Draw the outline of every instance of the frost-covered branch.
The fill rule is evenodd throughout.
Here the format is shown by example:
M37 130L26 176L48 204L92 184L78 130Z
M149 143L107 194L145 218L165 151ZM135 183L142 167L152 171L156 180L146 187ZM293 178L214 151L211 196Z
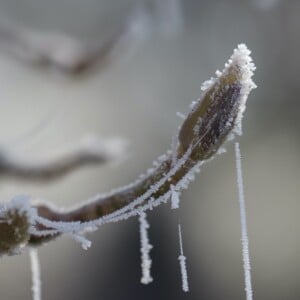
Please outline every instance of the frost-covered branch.
M51 158L39 158L31 161L11 151L4 148L0 152L0 176L9 176L18 178L24 180L28 180L47 181L57 179L81 167L91 165L101 165L119 157L124 153L124 149L126 145L125 140L116 138L105 141L95 137L93 138L85 139L80 144L73 148L63 152L61 151Z
M240 44L233 54L222 72L216 71L216 77L206 82L202 85L203 94L200 99L193 103L189 112L183 122L171 150L155 162L153 168L149 170L144 177L129 185L114 191L106 195L98 195L80 205L67 210L58 209L48 203L35 204L35 214L31 214L33 221L24 221L30 233L26 232L25 244L38 245L62 234L73 235L82 235L88 230L94 230L103 224L123 220L155 207L162 203L167 202L175 191L179 193L189 185L201 165L219 152L221 146L228 140L241 133L241 121L248 94L255 86L251 78L255 68L250 56L250 52L244 44ZM3 210L3 223L0 223L0 234L2 224L8 225L12 220L9 216L9 211ZM2 247L2 239L0 239L0 252L8 252L7 248ZM13 246L8 250L12 251L17 243L14 239Z

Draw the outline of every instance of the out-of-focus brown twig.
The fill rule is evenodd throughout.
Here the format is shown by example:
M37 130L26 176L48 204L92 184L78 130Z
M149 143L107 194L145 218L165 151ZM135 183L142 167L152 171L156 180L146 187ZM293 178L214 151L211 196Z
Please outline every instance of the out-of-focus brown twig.
M96 66L102 67L108 63L112 62L116 56L126 54L126 47L131 47L135 40L140 39L142 35L145 35L148 29L145 27L149 26L149 20L147 14L142 11L136 11L126 19L116 32L106 39L89 42L84 42L76 38L62 33L48 32L38 32L11 22L0 23L0 49L22 61L30 64L42 67L51 67L69 75L73 75L80 74Z
M51 158L39 158L29 161L19 154L15 154L11 151L4 151L0 152L0 176L13 177L24 180L37 181L48 181L57 179L75 170L84 166L91 166L102 165L120 157L124 153L124 149L126 145L125 140L119 139L112 139L105 141L95 138L88 140L85 140L75 147L66 151L62 151Z
M109 222L116 222L136 215L153 208L166 201L172 196L172 192L180 193L193 179L201 164L214 156L228 139L232 139L235 134L239 134L241 129L241 121L248 95L255 86L251 78L255 67L250 56L250 52L245 45L241 44L235 49L223 72L217 71L217 78L209 80L202 85L204 92L201 98L191 105L191 109L180 127L176 140L171 150L156 163L153 169L148 170L147 175L129 185L102 196L97 195L92 199L84 201L82 205L66 210L57 209L50 203L40 203L33 207L29 201L10 202L0 210L0 253L6 254L11 253L25 245L39 245L62 234L68 234L82 243L85 249L89 245L82 235L87 230L94 230L99 226Z

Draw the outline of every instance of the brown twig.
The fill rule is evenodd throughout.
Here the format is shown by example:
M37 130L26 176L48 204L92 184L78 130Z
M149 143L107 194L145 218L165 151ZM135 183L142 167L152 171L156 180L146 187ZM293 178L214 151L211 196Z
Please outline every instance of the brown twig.
M125 141L121 139L112 139L105 141L95 138L87 140L67 151L61 152L51 158L36 159L31 162L24 158L12 153L12 151L4 151L0 152L0 176L13 177L24 180L46 182L57 179L75 170L84 166L92 166L105 164L112 160L120 157L124 153L124 149L126 145Z
M142 28L148 25L144 19L148 17L142 11L138 11L129 16L123 23L117 31L104 41L84 42L76 38L62 33L46 32L37 32L11 22L0 23L0 49L24 62L37 66L44 67L51 67L69 75L77 75L85 72L96 66L102 67L111 62L116 55L124 55L124 48L130 47L134 39L139 39L142 31L148 28Z
M234 134L240 132L240 124L248 94L255 86L251 79L253 74L254 66L249 55L250 51L243 45L239 45L222 73L218 71L217 78L204 84L205 93L192 107L190 112L182 124L179 131L176 145L165 157L159 161L157 166L143 178L124 188L105 196L98 196L73 209L62 211L48 204L40 204L36 205L37 213L34 231L26 234L27 244L32 245L38 245L63 233L79 233L86 228L94 227L109 222L117 221L137 214L145 210L155 206L168 199L171 190L181 191L192 178L195 168L215 155L226 140L232 138ZM13 250L17 243L10 238L10 242ZM0 241L0 250L4 250Z

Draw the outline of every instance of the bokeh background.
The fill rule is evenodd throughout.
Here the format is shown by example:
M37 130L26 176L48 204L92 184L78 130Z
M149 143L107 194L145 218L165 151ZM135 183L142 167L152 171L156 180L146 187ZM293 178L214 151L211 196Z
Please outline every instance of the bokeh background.
M146 12L147 19L133 47L125 48L117 53L109 64L79 76L74 76L24 63L5 52L0 52L0 143L5 146L11 144L12 149L31 159L59 149L80 139L83 135L92 133L103 137L122 136L130 141L127 156L121 162L100 168L92 167L81 169L59 180L46 184L19 181L5 177L1 177L0 196L5 201L19 194L45 198L60 206L68 206L82 201L99 192L106 192L115 187L130 183L151 164L153 160L169 148L172 136L181 122L175 112L186 112L191 101L200 97L200 83L214 75L215 69L221 69L238 43L245 42L251 50L257 69L254 79L258 88L251 93L243 123L243 136L239 138L242 152L254 294L256 300L300 300L300 215L299 109L300 63L300 2L296 0L200 1L159 0L155 1L121 0L50 0L0 0L0 15L2 19L39 32L61 32L88 42L105 40L138 7ZM62 238L40 249L44 300L57 299L88 300L179 299L245 299L244 290L238 205L233 144L227 143L227 152L206 165L189 189L183 193L180 210L175 212L165 205L149 213L151 243L155 246L152 251L154 282L147 286L140 284L140 260L138 219L104 226L91 236L93 247L86 251L69 238ZM21 256L0 258L0 299L31 299L31 280L29 259L27 253ZM191 292L182 293L180 273L177 257L179 252L177 230L178 218L181 223ZM46 125L37 134L29 136L20 143L10 143L44 121Z

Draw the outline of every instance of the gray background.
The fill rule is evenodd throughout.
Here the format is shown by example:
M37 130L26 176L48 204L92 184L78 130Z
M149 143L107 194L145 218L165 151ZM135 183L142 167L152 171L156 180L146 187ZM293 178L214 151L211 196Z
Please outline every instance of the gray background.
M222 69L225 62L239 42L245 42L252 51L257 68L254 79L259 87L251 93L243 123L243 135L240 139L242 151L254 293L254 298L264 300L300 299L299 175L299 105L300 1L241 1L236 0L220 1L182 1L183 28L175 22L170 27L156 7L161 1L145 3L155 16L154 30L151 35L141 43L131 56L112 64L104 70L78 78L72 78L23 64L4 54L0 54L0 142L5 145L45 119L51 119L40 134L15 147L29 158L58 150L64 145L75 142L86 133L95 133L103 137L122 136L129 139L130 145L127 159L120 164L101 168L85 168L53 183L40 185L1 178L0 195L4 201L19 193L47 199L61 206L75 204L99 192L104 192L132 181L149 166L153 160L169 148L172 136L180 122L175 112L186 112L191 101L200 96L200 83L214 75L215 69ZM241 245L233 144L229 142L226 153L205 165L194 183L183 193L180 211L174 213L168 206L160 207L149 214L151 243L155 246L152 252L154 282L147 287L140 284L140 271L138 222L135 218L125 222L104 226L91 236L94 246L88 251L83 251L78 244L65 237L40 249L44 300L57 299L121 300L132 299L244 299ZM45 30L64 32L86 40L101 39L110 34L130 12L138 1L54 0L0 0L0 9L2 18L17 21L40 31ZM0 299L31 299L29 258L26 253L21 256L0 258ZM191 292L185 295L181 290L180 274L177 258L178 252L177 223L180 217Z

